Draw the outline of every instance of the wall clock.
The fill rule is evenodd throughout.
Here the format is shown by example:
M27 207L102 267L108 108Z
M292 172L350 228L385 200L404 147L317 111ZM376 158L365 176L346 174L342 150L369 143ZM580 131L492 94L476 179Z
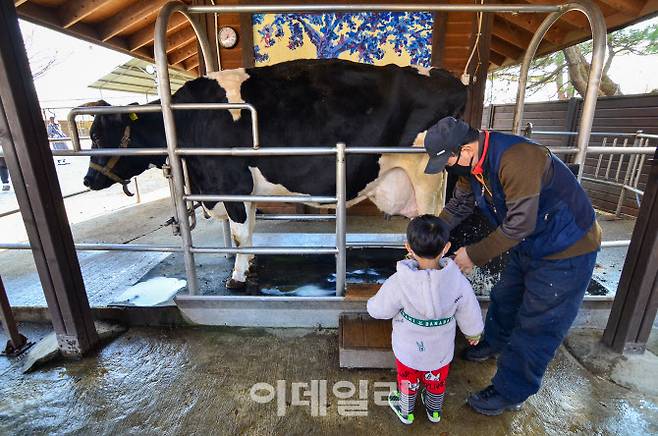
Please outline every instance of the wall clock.
M238 40L238 36L236 30L229 26L224 26L219 29L218 34L219 42L222 48L230 49L236 46Z

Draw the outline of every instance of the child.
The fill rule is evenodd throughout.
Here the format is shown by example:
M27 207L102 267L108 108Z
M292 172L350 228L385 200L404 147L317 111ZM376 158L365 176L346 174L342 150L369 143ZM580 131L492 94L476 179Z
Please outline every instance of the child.
M479 304L469 283L452 260L442 258L450 248L448 228L442 220L432 215L423 215L413 219L408 226L406 247L411 258L397 262L397 272L386 280L376 295L369 299L367 305L368 312L374 319L393 319L392 346L396 360L398 390L389 394L389 404L401 421L407 425L413 422L416 396L421 384L425 388L421 395L429 420L435 423L440 421L441 417L446 378L454 352L456 323L471 345L477 344L484 327Z

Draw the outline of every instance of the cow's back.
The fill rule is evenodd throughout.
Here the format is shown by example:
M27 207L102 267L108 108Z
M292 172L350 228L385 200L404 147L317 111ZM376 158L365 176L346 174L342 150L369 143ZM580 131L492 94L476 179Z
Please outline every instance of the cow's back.
M257 109L261 147L329 147L343 141L349 146L383 147L411 146L417 135L445 116L461 114L466 100L466 89L458 80L443 70L431 70L427 76L413 68L390 65L381 67L341 60L297 60L274 65L220 73L188 82L174 96L174 102L247 102ZM249 166L257 166L268 181L281 184L292 191L318 195L331 193L335 188L335 156L292 156L285 159L261 158L188 160L206 177L211 173L229 174L232 180L241 180ZM186 147L231 147L251 145L251 117L247 111L230 114L226 111L181 111L176 114L180 145ZM352 198L379 174L378 155L351 155L347 163L348 197ZM238 80L239 88L230 90Z

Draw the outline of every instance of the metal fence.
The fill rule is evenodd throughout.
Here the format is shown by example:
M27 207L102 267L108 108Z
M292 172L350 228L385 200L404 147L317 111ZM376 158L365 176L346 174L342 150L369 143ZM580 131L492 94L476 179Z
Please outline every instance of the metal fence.
M522 117L528 68L545 33L564 14L575 10L585 14L592 28L593 40L592 62L578 137L578 147L564 152L577 154L577 161L583 162L590 134L605 52L606 28L604 18L597 6L589 0L582 0L559 5L513 4L509 5L453 4L389 4L345 5L325 4L303 5L248 5L190 6L178 1L165 4L158 15L155 27L155 54L160 105L73 108L68 118L74 150L69 151L53 151L54 156L124 156L167 155L170 172L174 218L183 243L179 246L160 246L137 244L76 244L76 249L87 250L162 251L183 253L189 293L194 296L199 291L193 254L200 253L250 254L336 254L336 296L342 296L345 289L346 261L346 237L345 158L350 154L424 153L423 148L395 148L347 147L339 142L335 147L259 148L257 112L250 104L175 104L172 99L165 45L167 24L172 13L181 13L189 20L200 45L207 73L221 69L213 61L208 40L197 22L191 18L193 14L220 13L311 12L406 11L529 13L548 13L532 40L524 58L515 114L515 130L518 130ZM336 245L328 247L231 247L228 226L224 223L225 247L200 247L193 244L191 230L194 225L194 201L259 201L336 203ZM336 155L336 196L272 196L190 195L185 167L185 155L223 156L261 156ZM167 148L128 149L124 148L82 150L75 121L77 116L84 114L89 115L145 112L162 112L164 123ZM178 147L173 110L205 110L221 110L239 109L251 112L253 148L216 148L182 149ZM29 248L28 244L0 244L0 248ZM627 153L619 147L607 147L602 153ZM351 247L375 246L379 243L350 244ZM294 217L304 220L317 218L301 216Z
M640 131L634 133L612 132L592 132L591 136L600 137L601 146L595 147L587 147L586 152L586 157L594 155L596 163L592 176L584 176L582 169L579 173L579 180L592 182L620 188L615 215L621 216L623 203L627 192L634 193L637 197L638 207L640 202L639 197L644 195L644 191L639 188L640 180L647 155L654 154L658 140L658 134L647 134ZM525 136L530 138L533 134L545 136L567 137L576 136L578 132L553 131L533 130L531 123L527 123L524 132ZM550 147L554 153L567 155L575 153L572 147Z

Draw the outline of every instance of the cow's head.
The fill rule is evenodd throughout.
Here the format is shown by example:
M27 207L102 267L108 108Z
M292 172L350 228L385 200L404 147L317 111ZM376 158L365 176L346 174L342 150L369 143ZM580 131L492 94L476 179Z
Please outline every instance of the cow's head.
M90 136L92 143L92 149L111 148L135 148L147 147L144 126L140 125L139 118L136 114L109 114L107 115L96 115L90 129ZM131 178L145 171L153 161L153 156L92 156L90 160L89 169L83 180L83 184L93 190L99 190L107 188L116 183L123 184L125 193L131 196L126 187ZM106 101L101 101L90 103L84 106L110 106Z

